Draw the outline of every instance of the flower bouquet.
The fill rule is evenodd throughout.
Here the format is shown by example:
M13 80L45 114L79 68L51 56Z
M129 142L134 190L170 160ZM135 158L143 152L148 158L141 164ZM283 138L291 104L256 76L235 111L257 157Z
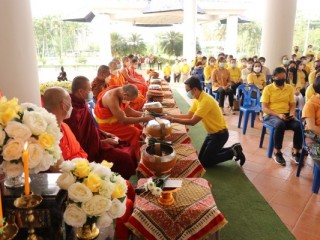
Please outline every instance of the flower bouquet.
M111 171L112 163L105 161L99 164L93 162L89 163L87 159L77 158L70 161L64 161L61 166L62 173L57 180L58 187L68 191L68 199L66 209L64 213L64 220L68 225L79 228L96 223L99 228L104 228L110 226L114 219L122 217L126 210L126 200L127 185L125 180L118 174Z
M22 159L24 148L28 151L28 165L31 173L37 173L41 171L45 171L61 157L61 151L59 146L59 142L62 135L56 121L56 117L42 108L30 103L18 104L18 99L14 98L8 101L4 96L0 100L0 169L9 177L16 177L23 174L24 169Z

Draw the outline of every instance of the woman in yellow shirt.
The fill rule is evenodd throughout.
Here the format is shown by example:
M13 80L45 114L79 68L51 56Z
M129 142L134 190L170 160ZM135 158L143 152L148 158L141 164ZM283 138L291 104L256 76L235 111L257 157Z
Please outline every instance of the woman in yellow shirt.
M253 64L252 71L248 76L247 81L248 79L248 84L254 85L258 87L259 88L261 93L262 93L263 89L266 85L266 77L264 73L262 73L262 64L258 61Z
M206 89L208 90L210 95L212 95L212 81L211 77L212 73L215 68L216 59L214 57L210 57L209 59L209 63L204 69L205 85Z

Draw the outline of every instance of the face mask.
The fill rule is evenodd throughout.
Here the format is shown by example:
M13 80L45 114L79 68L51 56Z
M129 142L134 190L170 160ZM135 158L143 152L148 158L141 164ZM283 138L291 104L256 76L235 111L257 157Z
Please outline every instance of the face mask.
M194 98L191 93L191 90L187 92L187 96L191 99L193 99Z
M282 61L283 65L288 65L289 64L289 60L284 60Z
M229 65L232 67L230 68L235 68L236 66L237 65L233 63Z
M202 56L203 55L199 54L198 53L197 58L201 58Z
M73 108L71 105L69 109L67 112L66 119L69 119L71 115Z
M221 62L219 64L220 69L221 67L222 69L225 65L225 63Z
M254 72L258 73L262 70L261 69L260 67L254 67Z
M308 62L305 60L303 60L302 63L305 64Z
M105 78L106 83L108 83L110 79L110 74L109 76Z
M86 99L86 102L88 102L92 101L93 97L93 93L94 92L90 91L88 97L88 99Z
M248 64L247 67L247 68L251 69L252 68L252 64Z
M210 66L214 66L216 64L214 62L210 62Z
M304 66L303 65L299 65L298 69L301 71L302 69L303 71Z
M263 67L265 63L265 62L262 61L260 62Z
M274 79L274 81L275 85L279 86L283 86L285 82L285 79L278 80Z
M117 67L119 69L121 69L121 64L118 64Z
M294 72L296 68L294 67L290 67L289 70L290 72Z

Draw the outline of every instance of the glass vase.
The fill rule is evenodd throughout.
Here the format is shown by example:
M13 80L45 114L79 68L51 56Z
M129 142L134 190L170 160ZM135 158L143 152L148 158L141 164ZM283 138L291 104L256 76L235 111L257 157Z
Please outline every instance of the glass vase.
M80 240L88 240L95 239L99 234L99 229L96 225L95 223L91 224L85 224L83 227L77 228L76 233L76 237Z

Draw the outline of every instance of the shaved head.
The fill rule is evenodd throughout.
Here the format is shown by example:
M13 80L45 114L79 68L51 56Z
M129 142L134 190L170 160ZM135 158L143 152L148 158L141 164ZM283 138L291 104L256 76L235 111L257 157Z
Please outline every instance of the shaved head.
M72 92L72 94L75 94L79 89L83 89L85 90L89 81L88 78L87 78L83 76L78 76L74 78L72 82L72 88L71 86Z
M111 61L109 64L110 71L113 71L118 69L117 62L115 61Z
M122 88L124 92L124 93L128 95L128 97L133 98L135 99L138 95L138 89L135 85L131 84L126 84L128 85L124 85Z
M44 94L44 105L45 109L51 112L60 107L61 102L65 100L70 100L70 97L67 91L64 89L60 87L54 87L47 89Z
M109 67L105 65L101 65L98 69L98 75L108 74L109 76L110 72Z

